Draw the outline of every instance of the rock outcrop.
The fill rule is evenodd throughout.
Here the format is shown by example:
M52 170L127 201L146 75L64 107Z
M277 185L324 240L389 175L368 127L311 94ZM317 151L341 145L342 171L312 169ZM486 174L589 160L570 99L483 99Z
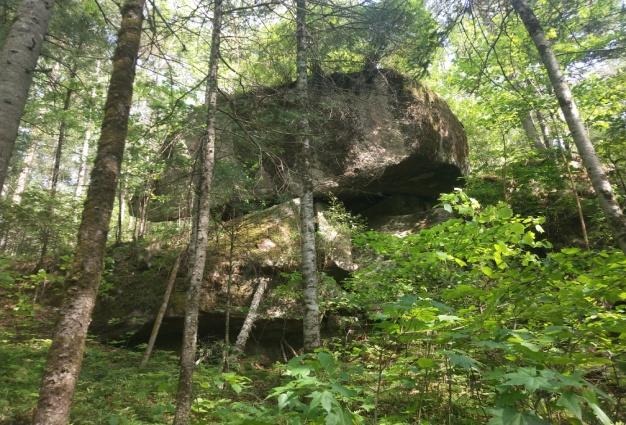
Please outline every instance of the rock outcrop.
M362 73L334 75L313 81L310 109L315 155L313 166L319 239L319 268L332 278L322 283L323 297L331 299L341 283L357 266L352 256L349 234L340 214L328 205L338 198L350 213L360 215L369 227L401 235L415 231L443 219L441 211L431 210L439 194L453 189L459 178L468 172L468 147L463 127L444 101L427 89L390 71L381 71L373 75ZM217 186L213 203L225 220L214 228L201 304L205 335L223 336L223 311L230 292L234 330L242 322L254 290L260 279L270 280L268 295L262 307L261 327L278 339L291 335L293 345L298 345L300 304L293 294L297 294L299 257L298 178L294 173L298 147L295 143L295 94L292 86L284 86L235 97L221 117L220 145L216 155L223 167L216 177ZM134 331L133 342L141 341L149 328L153 308L137 308L130 302L129 291L161 293L162 282L127 281L117 284L117 295L100 303L96 321L104 330L103 319L112 316L106 311L119 310L116 333ZM172 165L154 185L157 197L148 207L147 218L155 221L177 218L187 213L181 209L183 194L189 193L189 172ZM184 313L185 281L181 278L169 309L164 332L174 333ZM191 156L197 143L191 134L186 140ZM246 199L253 201L255 211L246 214ZM237 189L233 195L231 188L233 174L237 176ZM270 207L257 208L261 202ZM136 324L144 322L143 329Z
M316 194L320 199L332 194L358 209L370 207L383 197L396 195L433 199L457 185L460 177L468 172L468 147L463 127L444 101L428 89L392 71L382 70L373 75L365 73L337 74L312 81L309 111L312 132L311 138L315 156L312 166ZM295 91L293 85L260 89L255 92L234 97L221 108L217 153L218 165L213 207L236 206L238 201L249 199L273 204L298 196L298 177L295 171L298 154L296 135ZM154 182L155 199L148 205L147 218L152 221L172 220L188 215L187 204L180 199L189 193L190 169L182 169L174 156L161 179ZM198 126L190 125L191 130L184 137L187 143L178 147L179 155L193 155L200 138Z

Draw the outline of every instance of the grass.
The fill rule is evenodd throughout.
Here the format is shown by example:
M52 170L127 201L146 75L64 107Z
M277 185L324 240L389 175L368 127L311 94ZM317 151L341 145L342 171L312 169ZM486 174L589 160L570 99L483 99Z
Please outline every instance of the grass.
M170 423L174 408L173 401L176 387L177 367L177 356L172 353L156 352L148 367L140 370L138 366L142 353L108 347L91 341L87 348L81 375L77 388L71 415L71 423L84 425L99 424L121 425L126 424L161 424ZM3 337L0 349L0 363L4 369L0 375L0 424L29 424L38 395L38 388L45 361L45 356L50 340L35 339L25 342L13 342L9 339ZM207 374L215 371L202 367L199 374Z

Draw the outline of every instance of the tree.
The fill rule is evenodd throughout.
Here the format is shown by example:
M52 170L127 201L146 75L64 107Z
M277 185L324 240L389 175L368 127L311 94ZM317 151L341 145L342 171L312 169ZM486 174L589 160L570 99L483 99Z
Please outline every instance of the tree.
M70 77L69 86L66 90L63 103L62 112L65 114L61 117L57 142L55 150L53 167L50 186L50 198L53 202L57 192L57 188L61 166L61 161L66 137L67 125L67 119L66 115L69 111L74 90L72 86L73 81L76 71L76 66L74 65L70 73ZM48 247L50 240L50 230L48 226L44 226L42 233L42 244L39 259L33 272L37 272L43 265L48 251ZM49 215L53 216L53 203L51 202L48 208Z
M626 218L616 200L607 176L591 142L587 129L580 115L576 102L566 81L560 69L560 65L547 39L541 24L534 13L525 0L511 0L513 7L524 24L538 51L549 77L551 84L572 136L598 198L601 207L609 225L612 229L616 240L620 248L626 253Z
M140 367L145 367L151 355L158 335L161 324L167 310L171 294L175 284L182 256L182 252L177 255L166 283L166 288L161 305L157 313L149 339L145 352L140 364Z
M249 310L244 322L236 339L235 350L238 354L242 354L244 352L247 341L248 340L255 322L259 314L258 312L260 305L269 283L269 278L262 276L257 279L258 283L252 298Z
M191 241L193 245L190 267L190 282L186 299L185 316L180 364L180 372L175 414L174 425L188 425L192 401L192 381L195 363L200 295L205 271L211 204L210 199L215 160L216 118L217 112L218 77L222 15L222 0L215 0L214 4L212 33L208 75L206 86L207 121L205 134L197 152L200 171L197 181L195 208L194 214Z
M66 281L68 290L62 316L58 324L49 353L41 384L39 400L33 423L37 425L64 425L68 423L71 401L81 368L86 336L100 282L108 231L128 128L128 120L132 97L136 63L139 49L143 19L144 0L127 0L122 7L122 20L118 36L117 47L113 57L113 65L97 152L85 203L73 262Z
M315 220L313 183L310 169L312 156L309 122L307 115L308 97L307 64L307 52L308 38L306 20L306 0L296 0L296 46L297 92L300 110L298 128L301 148L299 169L301 180L300 220L301 258L301 268L304 285L303 295L304 307L303 327L304 345L305 351L311 351L320 346L320 332L318 294L317 255L315 236Z
M20 121L32 81L35 68L52 13L54 0L23 0L17 12L17 17L8 34L0 52L0 190L3 188L10 160L17 135Z

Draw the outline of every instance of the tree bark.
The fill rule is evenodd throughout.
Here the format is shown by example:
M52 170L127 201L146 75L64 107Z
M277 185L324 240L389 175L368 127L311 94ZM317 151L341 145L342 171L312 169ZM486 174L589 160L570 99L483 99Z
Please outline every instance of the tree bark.
M54 0L23 0L18 8L15 22L11 27L0 52L0 190L3 188L19 127L20 120L25 106L34 71L48 26L54 4Z
M540 23L526 0L510 0L513 6L526 28L540 54L561 109L566 120L567 124L591 181L606 219L620 248L626 253L626 218L615 198L610 183L592 144L586 128L580 116L576 103L561 71L560 66Z
M528 112L521 116L521 123L525 133L529 140L533 141L533 146L539 151L545 151L546 147L543 143L534 123L531 112Z
M12 202L15 204L20 204L21 200L21 194L25 191L32 168L33 163L37 146L37 142L31 142L23 161L22 168L18 177L16 185L12 195Z
M75 198L80 198L82 195L85 182L85 178L87 174L89 150L91 140L93 131L93 128L91 120L92 113L90 111L88 120L84 135L80 158L80 162L77 177L77 182L74 195ZM96 99L96 89L94 86L91 91L91 100ZM96 73L100 72L100 65L98 61L96 64Z
M225 318L225 324L224 329L225 333L223 355L223 371L228 372L230 368L230 351L231 342L230 337L231 301L231 295L233 276L233 257L235 242L236 230L232 222L228 229L229 243L228 275L227 280Z
M547 124L544 116L540 110L537 110L536 113L537 120L540 128L543 142L546 148L550 149L552 147L552 143L549 126Z
M252 299L249 310L235 343L235 351L240 354L244 352L245 348L255 322L258 317L258 311L264 295L267 289L269 282L269 278L265 277L260 277L258 280L258 284Z
M312 155L309 134L310 127L308 117L307 44L306 9L306 0L296 0L296 36L297 56L296 60L297 76L297 90L300 107L300 116L299 125L301 150L300 169L302 188L300 203L301 268L304 284L303 296L304 306L303 326L304 350L309 352L320 346L320 333L318 295L317 257L315 234L315 219L313 189L313 185L310 168Z
M87 172L89 150L89 146L92 135L92 130L91 125L89 122L83 139L83 143L81 151L79 168L77 176L77 182L74 194L75 198L80 198L83 192L83 188L85 184L85 179Z
M115 236L115 244L122 244L123 234L123 220L125 213L125 197L123 184L123 180L120 179L117 199L118 201L118 207L117 224Z
M216 121L218 86L218 75L222 14L222 0L215 0L214 5L212 37L206 93L207 115L207 121L206 134L198 150L201 172L198 180L197 193L195 234L190 238L194 245L192 252L193 261L190 265L190 282L186 302L186 307L180 363L180 372L175 414L174 425L188 425L190 420L190 413L193 397L192 379L195 365L200 294L202 286L206 261L210 215L210 197L215 159Z
M144 355L140 364L141 368L145 367L152 353L161 324L167 310L170 298L176 279L181 261L182 253L181 252L176 258L167 280L166 288L161 305L157 314L155 320L147 346Z
M140 42L143 14L144 0L126 0L122 8L122 17L105 108L98 148L85 203L73 262L65 284L69 289L63 309L63 315L58 324L49 353L40 389L39 401L33 421L33 425L64 425L68 424L71 401L81 366L87 332L100 283L108 231L128 128L129 111L131 104L136 63Z
M56 146L54 159L53 170L51 179L50 192L51 197L55 196L57 189L60 172L60 168L63 150L65 142L67 125L67 123L65 115L60 119L59 129L59 133ZM73 90L71 87L67 89L62 110L64 114L66 114L70 107Z
M73 90L70 86L66 92L62 109L63 115L60 121L59 128L59 133L55 150L54 160L50 188L50 202L47 208L47 213L49 217L53 217L54 209L53 203L56 196L61 164L63 148L65 143L67 122L65 115L70 107ZM33 271L35 274L45 263L45 258L48 252L48 248L51 234L51 229L49 223L43 223L42 238L42 243L40 251L39 259ZM76 69L71 69L72 79ZM72 84L71 79L69 84Z

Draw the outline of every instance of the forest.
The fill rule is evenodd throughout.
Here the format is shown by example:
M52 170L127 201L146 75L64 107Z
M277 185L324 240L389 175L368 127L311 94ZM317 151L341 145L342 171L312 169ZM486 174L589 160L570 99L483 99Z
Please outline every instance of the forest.
M626 425L626 1L611 0L0 0L0 425L142 425L149 424L314 425Z

